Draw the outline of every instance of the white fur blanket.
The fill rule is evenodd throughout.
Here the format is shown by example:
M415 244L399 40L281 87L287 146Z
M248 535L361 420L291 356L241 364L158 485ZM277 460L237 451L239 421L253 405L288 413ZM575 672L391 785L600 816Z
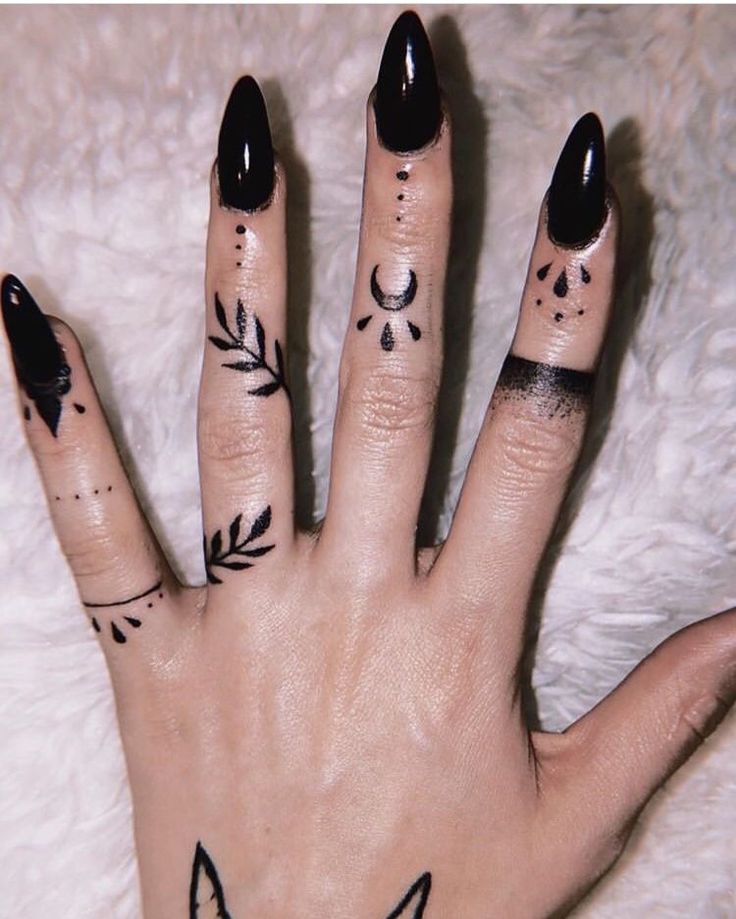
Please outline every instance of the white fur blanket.
M439 524L444 527L513 327L538 209L561 145L578 115L593 108L607 129L611 172L624 206L623 268L616 316L603 366L586 457L550 555L533 676L542 725L557 730L590 708L668 633L736 601L733 552L736 541L736 367L735 296L736 131L733 59L736 17L728 7L417 7L428 25L455 118L458 211L448 307L448 353L437 482L449 479ZM45 309L66 318L77 330L144 503L184 579L202 580L195 440L195 404L202 340L207 184L222 108L236 76L249 71L261 81L291 184L291 366L311 394L297 399L304 508L313 464L316 514L323 507L339 352L351 292L361 192L365 98L374 81L384 40L399 7L6 7L0 8L0 268L24 278ZM16 408L9 359L0 353L1 559L2 591L0 813L1 915L26 919L133 919L139 910L128 793L105 666L54 538ZM736 718L731 716L649 806L625 856L575 914L582 919L732 919L736 914Z

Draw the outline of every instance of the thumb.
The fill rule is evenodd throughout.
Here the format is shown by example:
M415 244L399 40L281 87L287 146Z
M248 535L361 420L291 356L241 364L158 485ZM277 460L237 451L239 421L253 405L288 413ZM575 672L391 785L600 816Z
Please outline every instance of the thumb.
M585 820L597 825L587 827L595 839L619 837L622 844L639 812L662 783L675 772L715 728L736 699L736 609L731 609L687 626L663 642L629 674L617 688L564 732L565 744L557 750L562 754L549 776L559 780L565 811L585 814Z

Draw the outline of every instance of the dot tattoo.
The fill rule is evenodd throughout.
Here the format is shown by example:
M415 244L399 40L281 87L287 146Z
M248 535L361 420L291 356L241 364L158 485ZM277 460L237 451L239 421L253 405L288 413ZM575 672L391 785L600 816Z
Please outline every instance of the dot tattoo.
M388 294L383 291L378 280L378 272L379 266L375 265L371 274L370 283L371 295L379 307L387 312L394 313L404 310L414 301L418 287L416 274L413 270L409 269L409 278L404 290L397 294ZM396 335L390 321L385 321L379 339L383 351L393 351L396 341ZM417 325L407 320L406 325L413 340L418 341L421 337L421 330ZM356 327L359 331L363 331L373 317L373 313L356 321Z
M275 544L252 545L264 535L271 525L272 513L270 504L261 512L253 523L244 539L240 542L242 520L243 514L238 514L229 526L227 547L224 546L222 530L217 530L213 535L208 546L207 535L203 535L203 546L206 576L209 584L214 585L223 583L221 579L212 569L216 568L237 571L248 569L254 566L254 559L264 556L275 548Z
M400 181L406 181L409 177L409 173L405 170L401 170L396 173L396 178Z
M431 888L431 872L425 872L415 881L401 900L388 916L387 919L422 919Z
M240 224L236 226L236 233L237 233L241 235L246 233L246 228L244 225Z
M208 336L210 342L218 349L224 351L240 351L245 357L233 362L224 362L221 366L245 373L265 371L272 379L247 391L251 395L267 397L282 389L289 395L285 377L285 366L282 348L278 340L274 340L275 367L269 364L266 358L266 337L264 328L256 313L251 313L253 332L249 333L248 315L241 300L237 301L235 316L235 332L230 328L224 308L217 293L215 293L215 312L219 325L228 337Z
M75 402L73 404L74 409L80 414L84 414L86 412L86 408L85 406Z

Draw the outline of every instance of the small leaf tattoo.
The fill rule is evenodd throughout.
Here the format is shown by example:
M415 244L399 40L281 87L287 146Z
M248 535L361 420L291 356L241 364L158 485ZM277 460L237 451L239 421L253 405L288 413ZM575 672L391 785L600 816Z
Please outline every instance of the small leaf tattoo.
M212 335L208 336L210 342L220 351L236 351L245 356L235 361L225 362L221 366L247 373L266 371L272 380L247 391L250 395L269 396L281 389L289 395L285 374L285 365L282 347L278 340L274 340L275 367L269 363L266 356L266 334L262 323L256 314L252 314L253 333L249 344L248 315L242 302L238 299L235 312L235 332L229 327L226 312L218 296L215 292L215 314L221 328L227 337Z
M252 524L245 538L240 541L243 514L238 514L229 526L227 547L225 547L222 530L218 530L213 534L208 548L206 533L203 538L203 547L207 580L211 584L222 584L222 579L212 570L217 567L226 570L239 571L253 567L253 562L240 559L255 559L263 556L275 548L275 544L260 545L256 546L252 544L262 537L270 527L272 516L271 505L263 510Z
M200 842L197 842L192 870L190 889L190 908L189 913L190 919L232 919L227 909L223 889L215 866L209 855Z

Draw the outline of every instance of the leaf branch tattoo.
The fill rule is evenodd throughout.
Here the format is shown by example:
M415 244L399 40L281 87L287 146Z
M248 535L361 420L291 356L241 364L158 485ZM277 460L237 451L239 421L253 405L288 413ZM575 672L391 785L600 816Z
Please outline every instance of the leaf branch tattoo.
M270 504L260 514L252 524L248 533L243 540L239 541L241 533L242 514L238 514L229 526L227 548L224 544L222 530L217 530L212 537L208 548L206 533L203 542L207 580L211 584L221 584L222 580L211 570L216 567L235 571L244 570L254 566L252 561L243 561L238 559L253 559L263 556L275 548L275 544L252 546L270 527L272 515Z
M248 336L248 315L242 302L238 298L235 315L235 331L230 328L224 308L217 293L215 293L215 312L219 325L228 338L209 335L209 340L214 346L223 351L240 351L245 357L233 362L224 362L222 366L246 373L250 373L262 370L270 374L271 380L248 391L252 395L268 397L282 388L289 395L288 387L286 383L284 359L282 348L278 340L274 339L275 366L270 365L266 358L266 339L264 327L256 314L252 312L254 335ZM246 341L247 336L253 339L249 345Z

